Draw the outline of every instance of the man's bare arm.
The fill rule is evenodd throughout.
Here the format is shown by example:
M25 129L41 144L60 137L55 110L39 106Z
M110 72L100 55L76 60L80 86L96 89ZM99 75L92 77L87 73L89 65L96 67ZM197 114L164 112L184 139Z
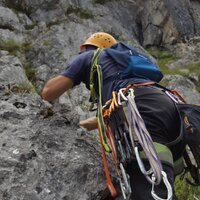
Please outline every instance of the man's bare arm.
M41 95L44 100L48 101L52 101L54 100L63 94L64 92L73 87L74 82L73 81L71 78L60 75L56 77L49 80L45 85L42 91L42 93Z
M84 127L85 128L89 131L93 130L98 128L98 124L97 117L93 116L94 117L91 117L85 120L80 121L80 126Z

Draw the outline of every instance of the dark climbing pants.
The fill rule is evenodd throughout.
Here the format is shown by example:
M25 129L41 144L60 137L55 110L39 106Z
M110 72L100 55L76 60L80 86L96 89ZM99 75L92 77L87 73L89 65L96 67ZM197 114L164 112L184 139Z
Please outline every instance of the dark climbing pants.
M136 162L133 162L128 165L127 166L126 170L127 172L130 176L130 183L132 191L132 193L131 200L153 200L153 196L152 198L151 193L152 186L151 184L140 171L139 167L138 167ZM167 189L163 182L160 182L162 183L154 188L156 194L161 198L166 199L167 197ZM167 165L163 165L163 169L166 173L169 181L173 189L174 178L173 168ZM173 200L177 200L174 194ZM146 163L147 170L149 167L148 168Z
M180 121L178 113L173 101L163 92L153 87L136 87L135 90L135 100L139 111L152 138L153 141L164 145L174 140L179 136L180 130ZM134 160L133 162L127 165L127 172L130 176L130 182L132 190L132 200L153 200L153 197L151 195L151 189L152 185L146 180L145 176L141 173L137 164ZM173 168L163 163L163 171L167 173L168 180L173 188L174 181L174 177ZM174 160L178 159L182 154L184 148L182 144L178 144L171 148L172 154ZM161 198L167 198L167 187L162 183L154 188L157 195ZM145 168L149 169L147 162ZM173 200L176 200L175 195Z

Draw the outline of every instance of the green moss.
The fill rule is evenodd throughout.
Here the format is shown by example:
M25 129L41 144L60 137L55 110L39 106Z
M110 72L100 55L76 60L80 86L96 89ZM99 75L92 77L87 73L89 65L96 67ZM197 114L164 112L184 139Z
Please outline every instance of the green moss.
M179 75L179 70L177 69L169 69L167 66L170 62L175 61L179 58L171 52L166 50L158 49L149 49L147 50L149 54L150 54L156 59L161 70L164 74L176 74L178 73Z
M163 79L160 81L160 84L166 87L168 86L169 82L169 80Z
M83 102L80 106L83 111L89 111L90 107L90 105Z
M21 44L19 44L15 41L13 40L9 40L7 41L0 41L0 49L3 50L7 51L12 55L16 56L17 55L17 51L19 51L21 47Z
M196 85L196 89L200 94L200 85L198 85L197 87Z
M36 80L36 72L34 68L32 67L30 63L25 63L24 66L25 71L26 75L29 80L30 81L34 83Z
M147 49L148 53L152 55L157 61L160 68L163 74L167 74L172 75L179 74L185 77L189 77L190 74L193 73L200 79L200 61L184 66L184 69L170 69L166 66L171 62L175 61L179 58L171 52L165 50L155 49ZM196 89L199 93L200 91L200 85L196 85ZM161 81L161 85L162 83L165 87L168 83L165 81Z
M115 33L117 32L115 32L111 30L112 31L107 31L107 33L113 36L116 40L120 41L121 39L120 40L121 36L122 35Z
M190 40L190 41L194 43L195 44L196 44L200 43L200 37L195 37Z
M44 40L43 43L44 46L49 46L50 45L50 41L48 40Z
M111 2L112 0L94 0L94 3L98 4L102 4L102 5L108 2ZM117 1L118 0L114 0L113 1Z
M23 3L19 2L21 1L13 2L13 0L5 0L4 2L7 7L11 9L13 9L11 10L17 14L19 12L27 13L28 10L24 7Z
M28 42L24 42L26 43L21 44L20 51L21 49L21 52L25 53L29 52L32 48L32 43Z
M98 138L99 140L98 135L95 131L94 133L91 134L92 141L93 140L96 142L98 142Z
M31 64L32 63L26 63L22 66L24 66L24 68L26 75L28 79L31 83L33 88L34 88L34 91L40 95L41 93L41 89L38 88L36 84L37 77L36 76L36 71Z
M58 25L63 21L58 19L57 20L53 20L48 22L47 25L48 28L52 27L50 26Z
M31 43L26 43L28 42L22 43L17 43L16 41L12 40L9 40L5 41L0 41L0 49L3 50L8 51L10 55L18 56L17 55L18 52L25 53L28 51L30 51L32 47Z
M192 200L194 199L193 194L194 196L194 192L195 192L198 197L200 196L200 189L196 187L193 187L190 185L186 183L186 181L181 179L181 175L179 176L177 176L175 180L175 192L178 198L178 199L185 200ZM198 189L194 191L194 190L195 188Z
M79 17L83 19L87 19L94 18L94 17L93 13L89 10L87 9L83 9L79 7L75 6L69 6L67 9L65 14L68 15L72 13L74 13L79 16Z
M188 73L182 73L180 74L186 77L190 77L188 76L192 73L196 75L200 80L200 61L198 61L198 62L190 64L184 67L187 69L188 69ZM200 84L196 85L196 89L199 93L200 91Z
M30 25L25 25L25 29L27 30L31 30L34 29L35 26L37 26L37 22L35 22Z
M107 0L94 0L94 3L101 4L103 5L104 4L109 1Z
M22 93L26 93L35 92L35 88L34 88L32 84L31 86L31 84L26 82L22 82L22 83L17 84L14 90L16 92Z
M200 61L184 66L184 69L170 69L167 67L167 63L168 64L179 59L178 57L171 52L165 50L153 49L148 49L147 51L156 59L161 70L164 74L179 74L187 77L189 74L193 73L197 75L200 79L200 69L199 71L200 65Z
M189 70L189 73L192 73L196 74L200 79L200 61L193 63L185 66L185 68Z

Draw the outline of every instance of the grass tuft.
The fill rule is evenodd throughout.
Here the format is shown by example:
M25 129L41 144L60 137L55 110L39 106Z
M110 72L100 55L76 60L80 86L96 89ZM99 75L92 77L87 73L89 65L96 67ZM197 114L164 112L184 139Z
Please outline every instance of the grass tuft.
M94 18L94 17L93 13L89 10L87 9L83 9L79 7L75 6L72 6L72 5L68 7L65 14L68 15L72 13L74 13L80 17L80 18L85 19L90 19Z

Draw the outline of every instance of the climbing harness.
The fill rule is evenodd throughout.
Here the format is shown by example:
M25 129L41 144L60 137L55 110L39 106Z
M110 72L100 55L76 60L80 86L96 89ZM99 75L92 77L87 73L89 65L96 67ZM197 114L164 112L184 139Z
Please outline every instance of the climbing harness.
M167 163L175 169L173 170L179 173L182 171L183 162L179 161L179 167L176 169L171 152L169 148L179 142L183 139L183 131L177 139L165 145L153 142L149 133L135 103L134 88L140 86L152 86L160 89L174 101L176 105L183 104L185 103L184 99L174 90L170 90L154 82L150 82L141 84L133 84L121 89L117 92L113 91L111 99L103 106L102 103L102 89L103 83L101 67L98 63L98 58L102 51L99 47L94 53L92 60L92 65L90 75L90 86L92 105L97 101L98 107L97 113L100 144L106 178L106 183L113 197L117 196L117 192L111 180L106 154L111 152L122 194L124 199L129 200L132 192L131 189L129 176L126 172L126 165L133 160L136 160L141 172L152 185L151 195L156 200L172 200L173 193L172 188L168 180L166 173L163 171L161 162ZM200 153L196 155L197 165L193 164L186 150L183 156L186 165L185 170L189 171L194 180L194 184L200 185L199 171L200 165ZM161 198L156 194L154 189L155 185L159 185L162 181L164 184L168 194L166 199ZM144 160L149 162L150 169L146 169L144 164ZM194 151L190 145L193 155ZM198 198L194 194L194 199Z
M145 126L144 122L138 111L134 98L134 88L125 89L127 88L122 88L118 93L114 92L112 94L112 99L106 103L103 109L103 119L104 119L107 132L108 141L109 141L112 153L114 164L115 164L122 193L124 199L128 199L131 194L131 190L129 176L125 170L125 165L135 158L141 171L147 179L152 185L152 197L156 200L164 200L157 196L154 190L154 186L159 184L162 180L165 185L168 192L167 200L172 200L172 189L170 185L165 172L163 171L161 162L150 135L147 130ZM144 166L143 159L144 157L149 161L151 168L146 170ZM169 162L170 164L174 161L170 160ZM110 180L110 176L108 179Z
M98 105L97 115L98 119L98 126L100 142L106 177L106 182L112 196L116 196L117 193L111 181L106 156L106 152L112 153L113 161L115 165L122 193L124 199L129 199L131 195L131 189L129 177L125 169L126 164L134 158L137 160L141 171L152 185L152 195L154 199L161 199L155 194L154 185L158 185L163 180L169 192L167 200L170 200L172 196L171 187L162 169L162 166L150 136L138 111L134 99L134 92L133 88L125 89L121 89L118 93L114 92L112 94L113 98L106 103L104 107L102 105L102 74L101 67L98 63L98 58L102 51L100 48L94 53L92 60L92 64L90 76L90 84L91 98L93 102L97 101ZM145 169L143 162L140 156L141 148L149 161L151 168L148 170ZM130 115L126 115L124 111L127 108L131 110ZM95 84L95 75L97 80L97 87Z

